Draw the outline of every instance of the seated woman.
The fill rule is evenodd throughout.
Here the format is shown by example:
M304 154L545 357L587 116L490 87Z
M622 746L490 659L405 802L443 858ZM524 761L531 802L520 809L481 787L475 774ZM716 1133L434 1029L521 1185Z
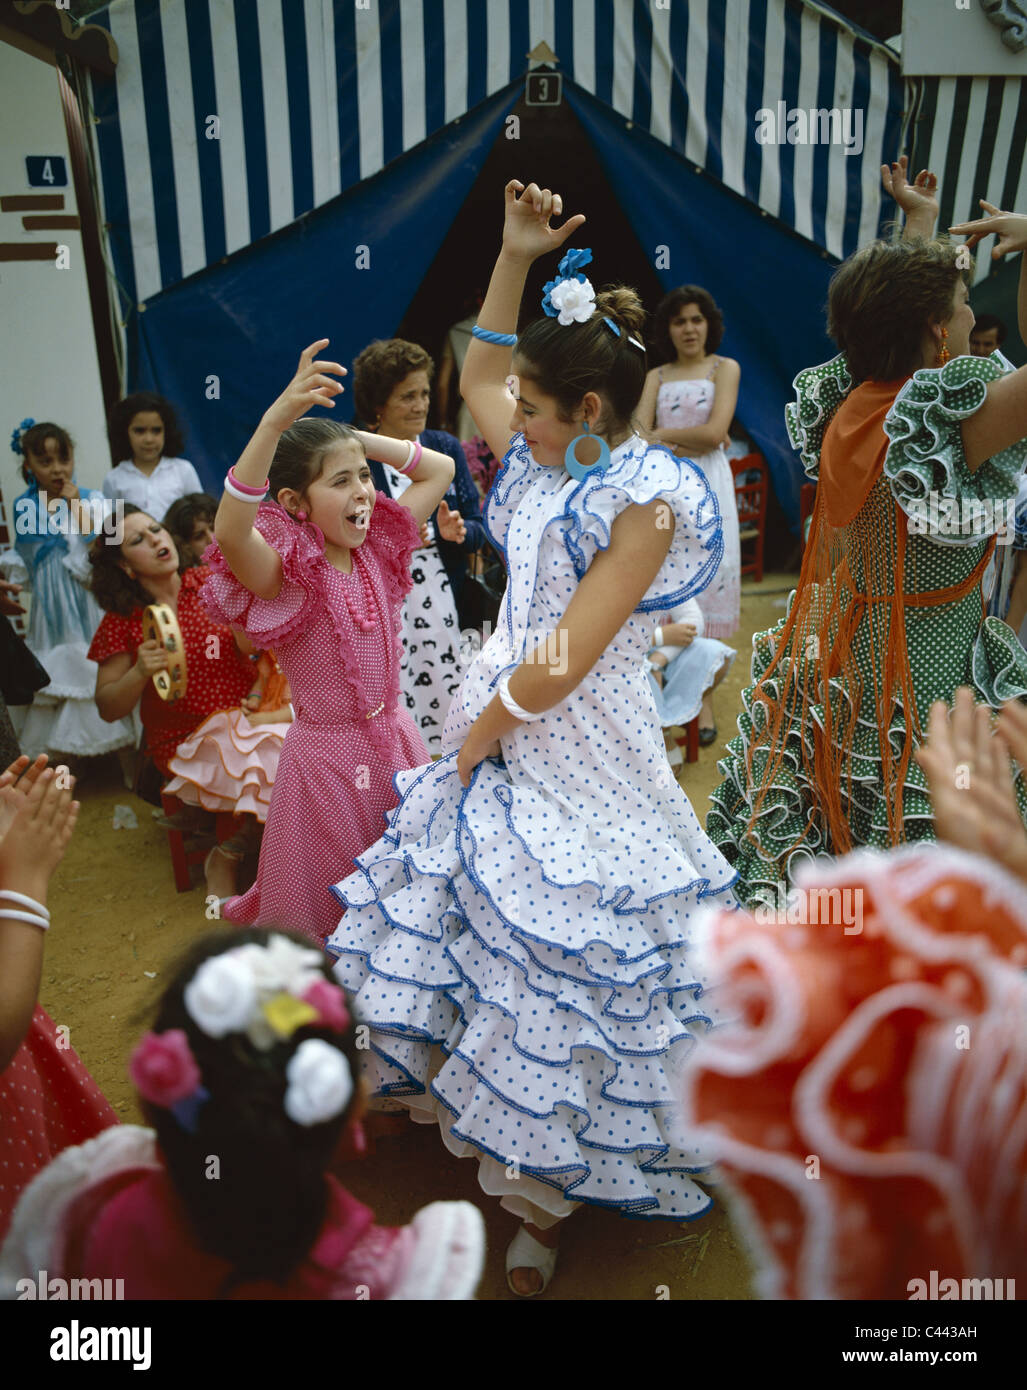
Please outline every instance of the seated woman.
M401 691L430 753L441 752L441 734L450 702L460 683L460 604L467 573L467 555L480 550L486 541L479 496L459 441L447 432L426 430L433 362L427 351L417 345L397 338L370 343L354 361L353 387L356 411L369 431L417 443L453 458L456 469L452 486L424 530L425 546L414 556L412 570L414 586L403 611L404 662L401 671ZM370 465L377 489L397 499L411 480L373 460Z
M753 638L752 687L743 693L739 729L719 767L725 779L713 793L706 831L739 873L736 891L746 906L791 883L801 862L866 846L882 849L937 837L924 774L915 760L930 704L969 684L977 701L995 708L1008 699L1027 700L1027 655L1006 623L982 615L981 580L1027 459L1027 367L1016 371L998 353L983 359L967 354L974 318L955 246L929 238L937 213L934 176L925 172L908 185L902 160L885 181L908 216L905 239L864 246L837 270L829 290L829 326L842 355L795 378L798 402L788 413L790 433L809 476L819 479L810 535L788 613L774 629ZM1003 251L1027 248L1027 217L1002 215L984 229L1001 233ZM1020 324L1027 330L1027 273L1020 272ZM1027 790L1020 788L1021 815L1027 816Z
M737 653L723 642L704 636L704 615L697 601L693 597L662 616L654 634L648 661L650 680L661 725L665 730L685 726L699 716L704 701L726 676ZM682 763L681 750L676 745L668 751L671 767Z
M163 777L170 778L170 761L178 747L215 711L239 707L254 685L254 666L239 648L231 628L212 622L199 598L208 570L202 566L181 570L177 548L162 524L133 505L126 503L122 544L117 544L117 536L100 536L91 547L92 591L105 613L87 654L98 665L95 699L101 718L111 722L125 717L138 706L150 757ZM162 700L151 678L169 666L169 654L156 640L142 641L143 609L154 603L165 604L175 612L182 635L187 677L185 694L173 702ZM209 891L220 897L232 895L237 860L215 847L205 865Z

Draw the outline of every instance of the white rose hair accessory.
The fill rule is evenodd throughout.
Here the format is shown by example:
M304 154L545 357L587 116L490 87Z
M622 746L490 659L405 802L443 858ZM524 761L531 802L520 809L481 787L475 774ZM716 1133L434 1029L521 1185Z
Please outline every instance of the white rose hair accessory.
M547 282L544 287L543 310L550 317L556 317L563 327L575 322L586 322L595 312L595 289L579 268L593 261L591 249L578 247L567 252L558 265L558 279Z
M206 1036L220 1040L234 1033L243 1034L258 1053L265 1053L303 1027L314 1026L345 1033L351 1022L344 992L323 976L321 953L274 934L265 945L251 942L204 961L182 992L188 1016ZM305 1039L287 1063L284 1108L290 1119L307 1128L341 1115L351 1100L355 1085L346 1054L323 1039ZM183 1126L194 1133L199 1107L211 1097L200 1084L200 1071L183 1035L187 1056L184 1062L167 1043L173 1034L148 1034L138 1046L129 1070L145 1098L172 1111ZM179 1073L188 1071L188 1086Z
M301 1126L308 1127L322 1123L343 1112L353 1095L353 1080L347 1059L343 1054L322 1039L307 1039L299 1046L286 1067L287 1089L284 1100L284 1108L288 1117Z

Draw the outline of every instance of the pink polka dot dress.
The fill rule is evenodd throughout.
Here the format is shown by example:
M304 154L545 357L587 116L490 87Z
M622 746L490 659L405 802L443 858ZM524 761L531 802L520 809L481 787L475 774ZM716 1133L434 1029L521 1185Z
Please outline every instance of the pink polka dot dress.
M352 551L353 573L338 572L324 556L324 536L312 522L298 523L276 502L261 503L255 527L282 557L284 583L273 600L258 599L235 578L216 543L204 554L212 572L202 592L207 609L216 620L236 625L260 648L273 647L292 691L295 720L285 737L264 834L256 883L246 894L229 899L221 911L227 920L243 925L275 925L300 931L322 944L338 923L338 905L329 888L384 831L386 813L397 804L393 775L431 760L411 717L399 706L400 611L411 586L410 558L421 542L417 527L408 509L378 493L364 545Z
M49 1015L37 1004L26 1036L8 1067L0 1075L0 1241L5 1237L18 1197L34 1176L64 1149L87 1141L119 1120L74 1050L60 1046L63 1039Z

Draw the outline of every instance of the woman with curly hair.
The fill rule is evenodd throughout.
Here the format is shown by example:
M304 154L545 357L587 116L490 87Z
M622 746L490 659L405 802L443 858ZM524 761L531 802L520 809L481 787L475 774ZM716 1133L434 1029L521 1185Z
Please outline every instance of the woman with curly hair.
M456 472L450 489L423 530L424 545L414 556L411 570L414 586L403 609L403 662L400 679L406 704L431 754L440 753L442 731L449 705L460 684L460 602L467 574L467 555L480 550L487 540L481 517L480 498L459 440L444 431L426 430L434 363L424 348L400 338L372 342L355 358L353 384L356 411L370 432L415 442L453 458ZM410 481L394 470L372 460L371 468L377 490L398 499Z
M93 595L105 613L87 654L98 665L95 698L101 718L113 723L139 709L149 754L161 775L170 779L169 762L178 747L214 712L240 706L253 687L255 672L249 657L241 652L231 628L212 621L200 600L200 592L209 570L200 565L183 570L175 543L162 524L136 506L125 504L123 538L100 536L90 550ZM175 612L182 636L187 677L185 693L175 702L161 700L151 678L169 666L169 652L156 640L143 641L142 622L144 608L155 603L165 604ZM219 896L229 896L234 890L235 866L243 851L232 845L212 851L207 863L208 887Z
M837 270L829 290L829 329L842 353L831 362L799 373L786 419L806 472L820 481L799 583L781 623L754 638L752 680L708 818L707 833L740 874L736 892L747 905L779 897L804 859L936 839L935 818L924 773L915 758L930 705L969 685L977 702L995 709L1006 700L1027 700L1027 655L1006 623L983 614L981 581L1027 460L1027 367L1016 372L1000 354L978 359L967 352L974 321L962 268L970 258L946 242L930 238L937 212L935 177L924 171L909 185L904 160L883 172L886 187L908 215L903 241L874 241ZM999 253L1027 248L1027 217L1000 215L959 229L1001 234ZM1020 326L1027 329L1027 272L1020 272ZM1027 814L1027 793L1021 780L1017 793L1022 817Z

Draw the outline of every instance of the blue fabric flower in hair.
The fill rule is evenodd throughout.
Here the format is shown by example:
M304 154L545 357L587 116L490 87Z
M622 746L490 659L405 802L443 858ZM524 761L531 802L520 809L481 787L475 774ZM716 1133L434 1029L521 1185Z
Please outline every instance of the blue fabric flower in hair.
M595 290L579 268L592 261L592 251L586 247L569 250L558 265L558 278L547 282L544 287L543 310L549 317L558 317L561 325L586 321L594 311Z
M10 447L13 453L18 456L22 456L23 450L21 444L21 436L23 432L35 425L36 421L30 417L26 417L12 432Z

